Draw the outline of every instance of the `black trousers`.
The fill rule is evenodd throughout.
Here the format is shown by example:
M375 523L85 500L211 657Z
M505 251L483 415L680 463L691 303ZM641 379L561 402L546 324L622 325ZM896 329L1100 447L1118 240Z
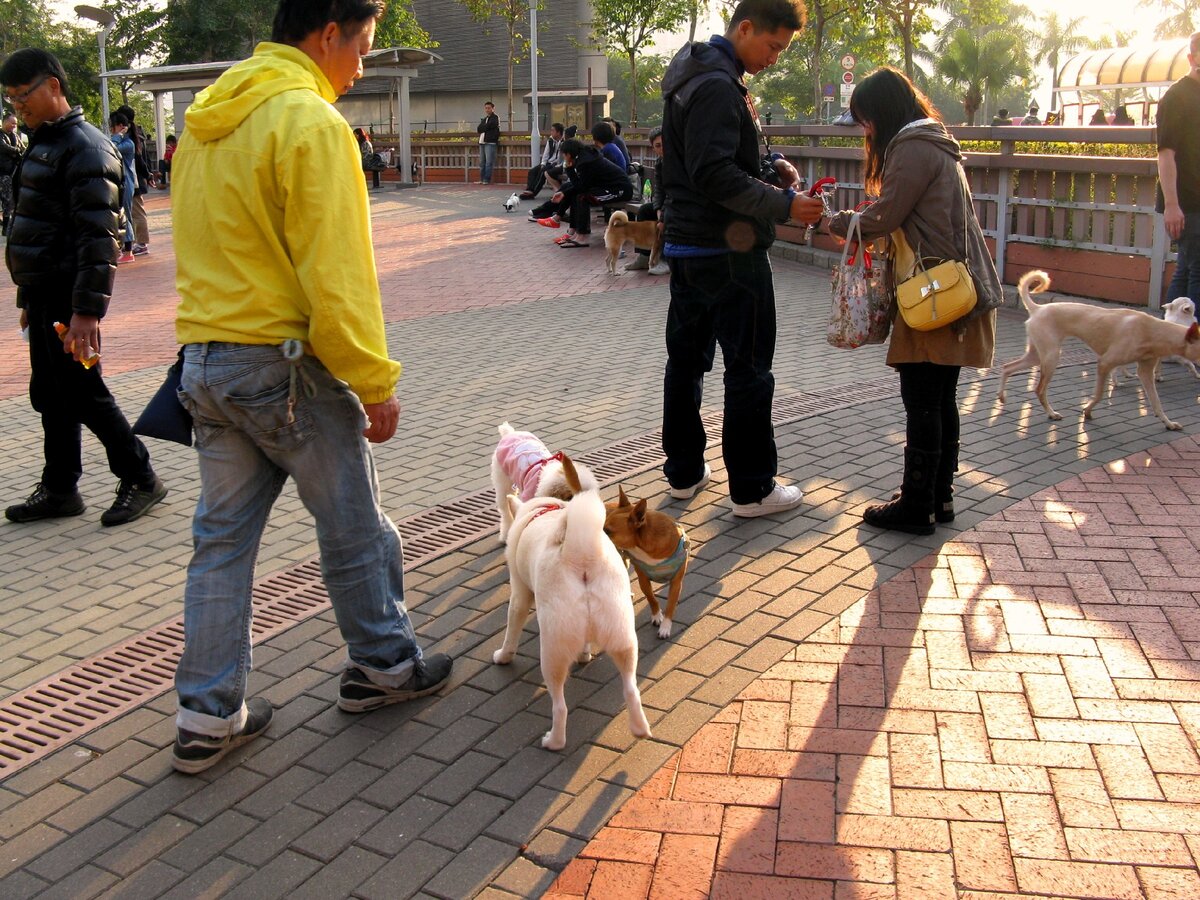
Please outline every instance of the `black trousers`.
M544 186L546 182L545 178L544 167L540 164L538 164L528 170L527 179L525 190L536 196Z
M147 450L130 426L103 380L100 363L87 370L63 349L63 344L52 326L55 321L69 324L71 313L71 285L54 289L21 287L20 294L28 314L31 370L30 398L33 408L41 415L44 437L44 466L41 480L46 489L55 493L73 492L82 473L81 426L87 426L104 445L110 469L120 479L146 485L154 476Z
M900 378L901 397L906 411L906 440L909 447L930 452L940 452L944 446L958 442L960 435L960 422L956 396L960 367L926 363L905 363L896 365Z
M654 221L658 218L652 202L646 202L641 205L636 216L636 221ZM651 251L640 247L635 250L637 254L649 257Z
M735 503L757 503L772 491L777 468L777 453L771 420L774 380L771 369L776 340L776 314L772 272L766 249L707 257L679 257L671 259L670 300L666 327L667 363L664 383L663 448L667 458L663 472L672 487L687 487L697 482L703 473L706 437L700 413L704 377L712 368L719 344L724 360L724 413L722 450L728 473L730 499Z

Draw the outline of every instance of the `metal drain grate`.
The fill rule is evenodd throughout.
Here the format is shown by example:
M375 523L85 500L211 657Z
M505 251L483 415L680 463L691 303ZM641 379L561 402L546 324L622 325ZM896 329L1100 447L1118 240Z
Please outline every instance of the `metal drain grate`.
M0 778L6 777L171 688L184 641L182 615L144 632L0 701ZM498 521L491 489L468 495L411 516L397 523L404 542L406 572L496 532ZM330 607L317 558L259 580L254 586L252 637L257 644ZM803 392L775 399L773 420L777 426L869 401L896 397L899 383L895 377L885 377L820 393ZM602 484L609 484L662 465L661 432L656 430L580 456ZM702 418L711 443L719 442L723 416L715 411ZM1092 358L1085 350L1063 355L1063 364Z

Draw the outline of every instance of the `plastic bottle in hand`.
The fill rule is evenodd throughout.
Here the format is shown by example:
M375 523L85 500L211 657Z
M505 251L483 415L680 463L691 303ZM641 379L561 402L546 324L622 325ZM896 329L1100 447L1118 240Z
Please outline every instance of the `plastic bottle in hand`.
M91 355L84 359L79 360L80 364L86 369L92 368L95 364L99 362L101 357L100 354L93 349ZM60 322L54 322L53 326L60 339L65 339L65 335L68 329L67 326ZM73 347L69 348L73 353Z

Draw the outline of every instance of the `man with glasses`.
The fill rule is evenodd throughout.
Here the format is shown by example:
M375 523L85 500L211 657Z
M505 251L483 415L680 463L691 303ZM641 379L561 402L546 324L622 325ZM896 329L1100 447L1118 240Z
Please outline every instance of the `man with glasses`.
M114 503L100 518L103 525L123 524L142 516L168 493L153 471L147 449L135 435L104 382L96 359L101 351L99 321L105 314L112 294L118 251L118 222L122 186L121 163L108 137L84 120L81 108L70 105L66 75L58 59L44 50L29 48L14 51L0 67L0 80L8 100L31 132L29 148L19 171L6 260L17 291L21 327L28 327L31 368L30 398L43 423L45 460L40 482L26 501L6 508L5 516L14 523L81 515L86 507L76 485L82 473L81 426L86 425L104 445L110 468L120 481ZM60 340L55 323L66 328Z
M433 693L449 679L452 660L444 653L423 654L405 607L401 537L380 506L378 481L369 442L387 442L396 431L401 410L394 390L401 366L389 358L372 245L368 197L356 139L332 103L362 76L362 56L370 51L383 4L377 0L281 0L270 38L196 97L171 163L178 291L177 338L186 347L181 390L195 420L201 489L194 521L194 546L184 597L185 648L176 672L178 707L173 766L184 773L199 773L268 728L273 708L265 697L245 698L250 661L251 586L258 547L274 502L289 477L315 520L325 586L349 655L338 689L337 707L357 714Z

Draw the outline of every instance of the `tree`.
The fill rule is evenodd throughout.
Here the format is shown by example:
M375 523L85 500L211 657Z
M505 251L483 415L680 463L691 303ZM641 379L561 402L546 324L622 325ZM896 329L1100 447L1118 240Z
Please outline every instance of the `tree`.
M1148 8L1159 8L1167 15L1155 25L1155 36L1160 39L1187 37L1192 33L1200 29L1200 0L1141 0L1140 6Z
M692 0L592 0L594 16L592 24L593 34L597 42L614 51L618 51L628 60L631 101L629 119L631 126L638 124L636 101L639 93L637 61L640 53L654 44L656 33L672 31L683 23L691 13Z
M526 33L529 20L530 4L525 0L459 0L468 10L475 21L485 24L495 17L500 19L507 35L508 45L507 90L508 111L507 116L508 131L514 128L514 72L516 65L527 58L531 48L531 38ZM535 0L539 12L543 7L543 0Z
M257 42L269 38L277 0L167 0L163 40L168 62L174 64L234 60L249 56Z
M902 49L904 64L903 70L911 81L915 76L914 60L919 44L919 38L931 30L933 23L927 11L929 7L933 6L936 0L879 0L878 15L887 25L895 36Z
M51 19L49 8L45 0L0 0L0 57L4 57L15 50L24 47L45 45Z
M374 44L377 48L400 47L410 47L428 49L436 48L439 44L420 26L408 0L395 0L389 2L384 15L377 24Z
M132 68L144 63L156 63L165 53L163 43L163 30L166 11L155 7L150 0L106 0L100 6L114 15L116 21L106 41L107 69L112 70ZM132 82L121 81L119 85L122 103L127 103Z
M639 57L638 94L637 98L638 120L642 126L661 122L663 103L661 92L661 80L671 56L649 54ZM614 95L610 103L611 114L615 119L625 122L631 121L631 83L628 59L621 53L611 51L608 55L608 67L609 85Z
M1010 32L994 29L979 36L968 29L960 28L952 36L936 63L937 72L959 88L967 124L974 125L975 115L982 105L986 95L1005 88L1027 75L1029 67L1021 36Z
M1066 19L1051 11L1041 19L1041 34L1035 37L1033 57L1035 62L1047 61L1051 70L1051 88L1050 112L1057 109L1059 80L1059 62L1060 54L1072 54L1084 48L1088 40L1078 31L1084 22L1082 17Z

